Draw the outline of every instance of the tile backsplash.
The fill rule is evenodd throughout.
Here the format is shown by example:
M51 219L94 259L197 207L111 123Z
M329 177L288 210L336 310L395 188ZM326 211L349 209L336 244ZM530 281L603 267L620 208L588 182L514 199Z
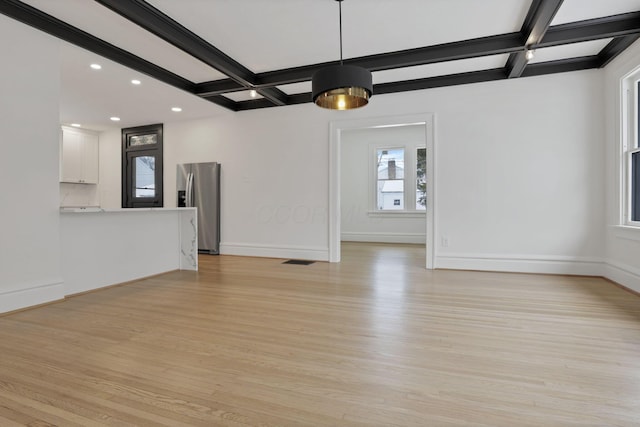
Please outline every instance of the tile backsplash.
M99 206L97 185L87 184L60 183L60 207L76 207Z

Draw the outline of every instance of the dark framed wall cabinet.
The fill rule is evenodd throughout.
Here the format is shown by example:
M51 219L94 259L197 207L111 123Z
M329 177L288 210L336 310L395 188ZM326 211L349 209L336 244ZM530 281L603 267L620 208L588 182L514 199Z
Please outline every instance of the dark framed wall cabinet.
M163 207L163 124L154 124L144 126L122 129L122 208L138 208Z

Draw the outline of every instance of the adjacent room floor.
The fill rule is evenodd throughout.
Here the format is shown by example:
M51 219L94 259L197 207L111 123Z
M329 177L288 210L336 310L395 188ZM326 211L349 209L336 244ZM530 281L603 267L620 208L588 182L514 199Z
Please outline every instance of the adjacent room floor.
M62 426L123 425L205 426L221 425L302 426L576 426L638 426L640 422L640 298L601 278L436 270L424 270L424 246L344 243L342 249L343 263L283 264L284 260L226 256L200 256L200 272L175 272L70 298L62 302L0 317L0 425L55 425Z

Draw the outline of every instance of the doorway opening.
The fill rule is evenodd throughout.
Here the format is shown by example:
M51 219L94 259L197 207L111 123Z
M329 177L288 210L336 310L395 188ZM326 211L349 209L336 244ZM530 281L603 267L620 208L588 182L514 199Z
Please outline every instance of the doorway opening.
M435 219L434 210L435 191L434 148L434 115L429 113L413 115L362 119L334 122L330 124L329 246L329 262L339 262L341 257L342 223L341 195L342 189L343 172L343 144L349 144L351 135L362 134L366 139L374 135L392 134L391 129L396 128L406 131L419 131L421 141L414 141L403 149L407 149L407 162L402 161L402 171L397 159L389 160L390 152L396 153L401 151L391 149L387 150L378 146L383 144L375 141L363 144L371 156L372 165L369 170L367 190L363 190L366 200L361 202L367 213L358 213L372 218L388 216L402 216L418 218L425 233L425 264L428 269L433 268ZM375 163L379 153L387 162L381 173L391 173L385 168L392 169L393 173L378 183L378 178ZM420 177L424 185L420 186L418 167L414 164L420 156L424 156L424 176ZM407 238L422 239L422 232L405 233ZM398 199L398 203L385 203L389 195ZM384 202L375 189L382 184L380 192L385 197ZM406 188L397 181L399 176L408 184ZM410 180L404 179L405 169ZM418 149L422 151L412 151Z

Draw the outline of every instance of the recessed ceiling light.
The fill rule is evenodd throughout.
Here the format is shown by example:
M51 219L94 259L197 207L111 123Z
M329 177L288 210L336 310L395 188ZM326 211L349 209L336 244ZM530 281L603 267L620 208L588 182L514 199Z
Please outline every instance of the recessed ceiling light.
M533 50L526 50L526 52L525 56L527 60L531 60L533 59L535 55L535 51Z
M134 85L140 85L141 83L141 81L136 79L132 79L134 80L131 80L131 83Z
M122 120L118 117L117 117L113 116L115 117L110 117L110 120L113 121L118 121Z
M101 65L94 63L95 64L91 64L90 67L95 70L99 70L103 67Z
M256 98L257 96L257 91L255 90L251 90L250 93L250 97L252 98Z
M74 127L81 127L81 124L76 123L72 123L71 126Z
M170 109L174 112L181 112L182 110L182 108L178 107L173 107Z

